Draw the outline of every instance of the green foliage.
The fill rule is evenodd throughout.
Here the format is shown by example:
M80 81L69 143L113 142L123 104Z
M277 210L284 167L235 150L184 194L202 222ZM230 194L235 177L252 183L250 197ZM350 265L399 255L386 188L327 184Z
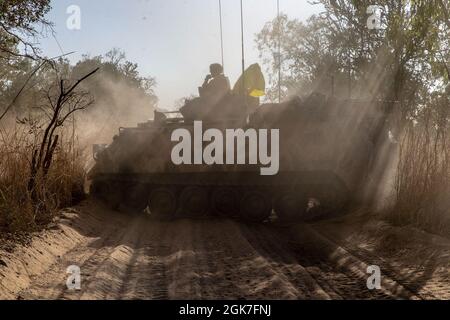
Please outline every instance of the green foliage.
M419 101L429 100L429 92L437 90L443 92L449 80L448 63L450 56L448 11L450 4L443 1L395 1L381 0L376 3L384 8L382 19L382 29L372 30L367 27L367 8L374 1L360 0L321 0L316 2L325 9L322 13L312 17L305 23L295 20L289 20L286 15L267 23L257 37L257 44L270 74L276 75L278 70L278 60L277 51L279 42L281 46L283 77L282 86L285 94L301 92L305 93L316 90L330 95L333 78L337 95L348 96L350 88L353 97L380 98L390 100L402 100L406 113ZM270 81L273 88L278 85L278 79L275 75Z
M52 26L44 17L51 8L50 4L50 0L0 0L0 59L10 59L18 55L22 55L34 58L38 55L38 50L35 45L27 40L28 39L38 34L37 27L38 23L44 26ZM14 47L19 44L22 44L24 48L24 53L20 53Z
M153 89L156 84L155 78L149 77L142 77L139 73L137 64L127 60L124 52L116 48L110 51L103 56L90 57L86 55L74 66L72 72L75 77L86 72L88 70L99 67L104 78L107 78L116 82L122 82L131 87L141 90L143 94L150 96L154 99L156 99ZM102 76L87 82L88 86L95 91L102 93L101 91L106 89L101 87L100 83L102 80Z
M140 75L137 64L127 60L125 54L118 49L114 49L104 55L90 57L86 55L76 64L71 69L72 77L76 78L80 75L84 74L88 71L98 67L100 68L98 75L90 79L83 83L83 88L90 92L95 100L95 106L85 112L90 116L87 121L94 119L109 119L118 126L136 125L136 123L144 121L151 116L151 110L155 107L158 100L154 92L156 82L154 78Z
M46 94L48 87L54 85L55 68L61 76L67 79L76 80L95 69L101 68L96 76L86 80L81 86L83 90L90 92L96 102L94 106L83 112L87 113L94 112L102 113L106 112L119 114L132 112L133 107L115 98L119 94L132 93L134 98L144 101L148 104L148 112L158 102L154 90L156 83L154 78L141 76L138 70L138 65L127 60L123 52L115 48L104 55L90 57L86 55L73 66L67 58L60 58L52 64L45 64L30 80L25 91L21 94L11 110L16 116L25 117L39 113L42 105L46 103ZM6 68L0 69L0 113L9 104L26 81L29 76L39 63L26 58L22 58L6 63L0 59L0 66L3 62ZM123 92L117 93L118 86Z

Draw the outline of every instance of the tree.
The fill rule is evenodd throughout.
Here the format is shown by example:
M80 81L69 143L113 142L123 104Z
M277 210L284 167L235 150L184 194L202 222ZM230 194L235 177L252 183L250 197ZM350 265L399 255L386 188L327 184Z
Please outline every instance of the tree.
M378 98L394 101L402 101L402 111L404 115L411 114L417 101L427 99L427 92L440 83L448 83L448 70L446 66L449 56L449 33L447 14L448 5L441 1L377 1L383 9L382 29L372 30L367 27L367 9L373 1L321 0L314 3L323 5L324 12L309 19L305 24L295 20L289 20L284 16L267 24L257 37L257 44L268 68L275 74L277 66L275 51L280 35L284 75L282 85L285 89L300 88L306 91L317 89L331 93L330 86L334 77L336 83L345 83L349 89L336 88L338 93L362 97ZM276 81L271 81L272 86L277 85Z
M260 54L268 70L270 88L268 94L270 100L275 101L278 93L278 77L272 76L278 73L278 43L280 38L282 69L283 76L281 85L284 97L301 92L320 91L327 93L331 93L331 76L344 78L345 61L338 60L343 47L338 45L325 26L325 22L317 16L312 16L304 23L297 20L289 20L286 15L281 15L280 18L266 24L262 30L257 36L256 40Z
M41 141L37 144L38 148L33 151L28 186L28 190L33 198L35 197L36 179L38 174L41 174L44 179L48 173L53 160L53 156L59 141L59 136L57 133L58 128L62 127L69 117L79 111L83 110L92 105L93 101L88 92L76 90L79 85L98 71L98 67L71 84L68 80L61 79L58 74L55 85L47 88L42 92L46 99L46 104L38 107L42 112L46 118L43 123L39 124L39 120L30 118L21 120L22 123L28 123L35 132L35 136L42 136L37 132L44 127Z
M45 14L50 10L50 0L4 0L0 2L0 59L11 59L11 57L26 57L36 59L39 55L39 51L35 43L31 42L38 33L36 25L40 24L45 27L50 27L51 23L44 18ZM23 46L23 52L19 52L17 48L18 43Z
M23 98L22 95L29 83L31 79L45 62L41 57L37 44L33 42L38 34L38 25L44 27L51 27L51 23L45 20L44 16L50 9L50 0L4 0L0 2L0 116L0 120L4 117L9 110ZM31 62L28 60L37 61L38 68ZM21 50L18 49L20 44Z
M84 118L82 121L86 122L97 121L101 119L113 127L129 126L149 119L158 101L154 91L156 83L154 77L142 76L139 71L137 64L127 60L125 54L116 48L106 54L92 57L86 55L76 64L72 67L72 77L76 78L95 68L100 67L99 74L83 83L83 88L90 91L96 101L96 106L83 113ZM106 140L106 135L112 135L110 131L102 138Z
M94 123L100 119L105 120L105 116L113 122L108 125L117 127L135 124L150 117L152 109L157 104L157 98L154 92L156 83L154 78L142 76L139 72L137 64L127 60L123 51L116 49L104 55L90 57L86 55L77 63L72 65L66 57L61 57L51 60L47 59L35 60L24 58L16 59L14 64L8 64L8 68L0 71L0 75L4 70L3 77L0 77L0 122L5 111L10 111L9 119L17 116L22 117L37 111L36 106L43 103L41 91L54 85L54 73L56 68L60 77L73 81L82 77L92 70L99 68L97 76L87 79L80 85L81 89L90 92L96 102L94 107L78 113L77 118L83 118L80 122L90 122ZM113 134L109 132L105 134Z

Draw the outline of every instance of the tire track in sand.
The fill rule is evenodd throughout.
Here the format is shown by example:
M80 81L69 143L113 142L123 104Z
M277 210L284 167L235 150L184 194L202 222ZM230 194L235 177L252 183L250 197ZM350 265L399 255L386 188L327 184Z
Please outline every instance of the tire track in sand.
M128 216L127 225L119 227L105 221L98 221L105 224L104 229L96 238L90 238L66 254L53 265L45 275L33 280L32 285L21 293L22 297L30 299L215 299L330 299L353 298L360 299L383 298L396 298L369 291L360 277L356 277L344 267L335 266L327 257L335 249L321 247L313 236L300 237L297 245L292 244L291 235L280 227L261 225L248 225L225 219L191 220L186 219L167 222L153 220L146 216ZM72 291L66 289L66 267L72 264L80 265L82 274L82 290Z
M140 234L136 231L136 226L140 224L140 218L135 218L124 227L119 228L105 224L105 229L100 236L80 244L60 258L46 273L35 279L30 287L20 293L21 297L27 299L82 299L106 298L111 290L111 286L114 282L114 278L118 278L117 272L123 268L124 258L131 254L128 246L133 240L133 235ZM80 265L82 281L81 286L81 291L71 291L67 289L66 280L69 276L66 272L67 267L71 265ZM116 263L107 263L112 258ZM91 292L94 294L82 295L86 292ZM101 283L108 282L107 285Z

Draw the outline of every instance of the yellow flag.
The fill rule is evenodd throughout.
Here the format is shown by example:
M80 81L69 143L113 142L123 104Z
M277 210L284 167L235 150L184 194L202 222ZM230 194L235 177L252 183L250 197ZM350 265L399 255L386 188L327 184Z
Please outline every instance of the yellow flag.
M260 97L265 95L265 80L260 67L257 63L248 67L238 80L235 85L233 89L233 93L237 95L248 95L252 97Z
M253 97L261 97L265 95L265 91L263 90L261 90L255 89L251 91L249 95Z

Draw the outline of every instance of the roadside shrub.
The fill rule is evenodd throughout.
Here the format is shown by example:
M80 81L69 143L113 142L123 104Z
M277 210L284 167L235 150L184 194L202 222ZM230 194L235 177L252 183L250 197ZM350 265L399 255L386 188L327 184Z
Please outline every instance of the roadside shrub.
M55 151L51 167L46 175L39 172L36 177L35 187L32 193L28 188L33 150L35 150L38 137L34 136L24 128L17 127L11 130L0 129L0 230L8 232L31 231L42 227L51 222L60 208L69 206L80 200L84 195L83 189L85 178L84 162L82 157L82 153L73 143L61 141Z
M395 195L396 201L391 213L391 217L397 224L411 223L429 231L450 235L450 128L448 114L449 105L444 102L440 105L436 104L431 108L423 110L417 119L411 120L406 127L400 143L400 150L397 174L395 181Z

